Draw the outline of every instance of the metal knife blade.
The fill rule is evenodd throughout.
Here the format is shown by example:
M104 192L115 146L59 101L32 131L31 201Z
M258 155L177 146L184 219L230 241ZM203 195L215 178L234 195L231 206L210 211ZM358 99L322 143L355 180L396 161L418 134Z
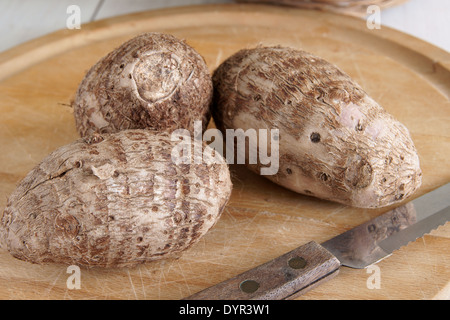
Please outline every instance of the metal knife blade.
M325 248L335 255L344 266L355 268L364 268L379 261L388 256L394 251L427 233L450 220L450 183L449 183L412 201L387 212L369 221L331 239L321 244Z
M450 183L443 186L416 199L383 214L327 241L320 245L312 241L266 263L188 297L184 299L288 299L293 298L336 276L341 265L356 268L364 268L379 261L388 256L395 250L422 236L441 225L450 220Z

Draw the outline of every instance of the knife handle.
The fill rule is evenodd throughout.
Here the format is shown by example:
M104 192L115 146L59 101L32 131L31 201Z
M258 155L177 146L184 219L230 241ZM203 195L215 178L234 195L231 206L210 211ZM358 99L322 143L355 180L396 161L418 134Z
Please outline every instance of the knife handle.
M339 260L327 250L315 242L312 241L268 262L225 281L185 298L185 300L273 300L292 299L304 293L322 283L327 281L337 275L339 270L340 264Z

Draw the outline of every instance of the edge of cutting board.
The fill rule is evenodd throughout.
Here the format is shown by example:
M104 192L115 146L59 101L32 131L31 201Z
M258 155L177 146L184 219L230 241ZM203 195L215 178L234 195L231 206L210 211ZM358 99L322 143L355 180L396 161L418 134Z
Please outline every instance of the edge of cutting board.
M350 33L375 51L382 50L384 54L394 57L401 55L403 63L426 78L439 88L442 93L450 98L450 86L446 87L442 83L450 83L450 53L422 40L385 26L380 29L371 30L364 26L366 22L362 19L331 13L302 9L253 4L214 4L210 5L199 5L178 7L140 12L105 19L84 24L78 29L71 30L67 29L60 30L24 43L6 51L0 53L0 81L9 77L16 73L50 57L74 48L82 46L97 41L128 34L141 30L145 30L146 21L151 17L153 27L163 26L167 27L169 21L165 19L168 15L172 19L177 16L191 16L196 13L199 19L209 19L209 23L215 24L214 13L220 12L221 16L228 15L234 19L240 14L245 14L256 12L263 18L265 14L273 17L280 15L291 15L300 10L320 19L332 17L332 23L342 28L347 28ZM178 19L176 24L183 23L191 26L195 21L188 19ZM278 21L260 19L262 26L267 27ZM408 51L408 55L404 55L405 51Z

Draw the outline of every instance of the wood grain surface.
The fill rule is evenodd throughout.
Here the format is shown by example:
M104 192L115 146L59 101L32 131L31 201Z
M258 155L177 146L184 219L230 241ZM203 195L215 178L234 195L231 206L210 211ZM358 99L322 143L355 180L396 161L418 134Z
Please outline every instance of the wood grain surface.
M427 43L387 28L368 30L364 21L320 12L252 5L211 5L158 10L118 17L85 25L81 30L63 30L24 44L0 54L0 144L0 207L5 208L7 197L26 173L54 149L77 138L72 111L68 106L85 72L101 57L133 36L146 31L167 32L184 39L204 56L211 71L221 62L239 49L259 45L285 45L303 49L318 55L337 65L349 74L381 105L409 128L419 153L423 172L423 185L413 198L450 181L450 101L450 54ZM240 166L231 165L234 189L229 203L216 226L197 244L176 260L162 260L129 269L81 269L81 289L67 288L67 265L35 265L14 259L5 250L0 250L0 299L181 299L270 260L312 240L320 243L382 213L388 209L357 209L296 194L272 183ZM300 299L450 299L450 223L429 234L403 248L379 263L380 288L370 289L369 284L372 274L364 270L342 268L337 277L300 297Z

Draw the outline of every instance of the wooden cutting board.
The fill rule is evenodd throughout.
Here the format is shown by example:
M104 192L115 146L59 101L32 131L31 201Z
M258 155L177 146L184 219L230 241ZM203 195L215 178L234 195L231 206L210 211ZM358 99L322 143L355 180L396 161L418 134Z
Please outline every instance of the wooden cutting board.
M184 39L202 54L212 71L226 58L241 48L263 45L286 45L310 51L336 64L352 76L380 104L409 128L419 152L424 177L422 187L413 197L418 196L450 181L450 54L431 45L387 28L369 30L363 20L313 11L268 6L246 5L215 5L167 9L122 16L85 25L79 30L62 30L0 54L0 195L0 207L5 208L7 197L28 171L53 150L78 138L69 104L84 74L97 60L129 38L146 31L167 32ZM267 261L311 240L321 242L382 213L387 209L357 209L296 194L240 167L231 166L234 186L232 197L218 223L201 241L176 260L157 261L129 269L81 269L81 289L69 289L67 266L53 265L39 266L17 260L0 249L0 299L180 299ZM302 299L426 299L450 297L450 223L396 252L378 264L379 288L370 289L375 272L343 268L336 278L299 298Z

